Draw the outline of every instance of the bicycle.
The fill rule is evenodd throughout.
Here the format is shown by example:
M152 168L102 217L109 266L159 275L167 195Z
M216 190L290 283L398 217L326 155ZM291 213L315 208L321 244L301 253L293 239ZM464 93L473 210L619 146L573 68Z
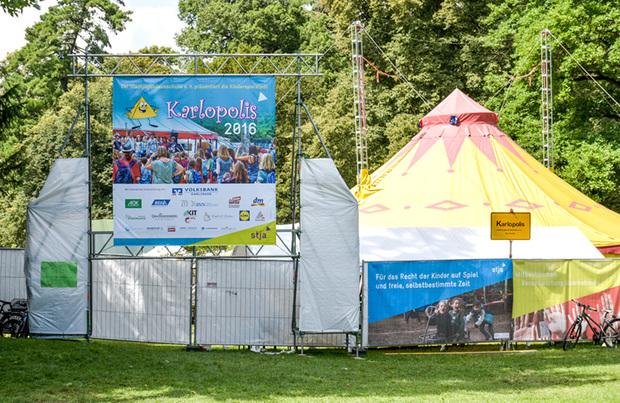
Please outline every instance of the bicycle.
M5 335L12 337L28 337L29 333L27 318L28 318L27 305L26 300L15 298L11 302L0 300L1 305L0 312L0 337L5 337Z
M604 314L602 318L602 323L598 322L589 315L586 311L599 311L587 305L572 299L573 302L578 305L581 311L569 328L563 340L563 349L566 351L575 347L586 325L590 328L593 334L593 339L595 346L601 340L606 346L615 348L620 341L620 318L614 317L612 309L600 309ZM611 314L612 318L608 319Z

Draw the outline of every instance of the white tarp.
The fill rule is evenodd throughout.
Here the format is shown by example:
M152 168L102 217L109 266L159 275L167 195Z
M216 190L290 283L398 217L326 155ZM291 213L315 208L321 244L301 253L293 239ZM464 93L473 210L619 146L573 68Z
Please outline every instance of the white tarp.
M509 240L491 240L490 227L434 228L403 228L361 227L360 232L360 244L362 261L408 261L431 260L488 259L508 259L510 252ZM531 240L513 240L512 259L600 259L605 258L600 253L577 227L531 227Z
M28 294L30 331L32 335L51 336L87 336L88 268L88 159L60 159L56 160L38 198L28 204L25 270Z
M339 174L331 159L303 159L301 166L300 210L301 234L301 251L299 275L300 293L300 312L299 331L304 332L354 332L359 330L360 305L359 300L359 278L360 274L358 220L358 204Z

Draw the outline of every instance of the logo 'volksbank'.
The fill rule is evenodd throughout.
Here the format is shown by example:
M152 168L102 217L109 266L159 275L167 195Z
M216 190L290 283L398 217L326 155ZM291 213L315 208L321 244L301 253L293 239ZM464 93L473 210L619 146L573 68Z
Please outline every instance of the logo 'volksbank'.
M157 199L153 201L152 206L157 206L164 207L169 205L170 201L170 199Z
M140 199L126 199L125 202L125 208L142 208L142 200Z
M218 192L218 188L214 187L187 187L186 189L185 187L185 192L193 196L206 196L211 195Z
M181 188L172 188L172 196L182 196L183 194L183 189Z

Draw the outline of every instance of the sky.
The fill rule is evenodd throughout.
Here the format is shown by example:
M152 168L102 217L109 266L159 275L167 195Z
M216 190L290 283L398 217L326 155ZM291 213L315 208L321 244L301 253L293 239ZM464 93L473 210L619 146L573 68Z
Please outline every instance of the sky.
M144 47L153 45L166 46L179 50L174 41L174 35L179 33L184 25L178 18L178 0L125 0L124 10L133 10L132 21L126 25L126 30L116 35L110 34L111 48L107 52L116 54L134 52ZM25 29L39 21L39 17L52 5L56 4L57 0L44 0L41 4L41 11L28 7L23 13L16 17L12 17L0 11L0 59L4 59L8 53L18 49L25 45Z

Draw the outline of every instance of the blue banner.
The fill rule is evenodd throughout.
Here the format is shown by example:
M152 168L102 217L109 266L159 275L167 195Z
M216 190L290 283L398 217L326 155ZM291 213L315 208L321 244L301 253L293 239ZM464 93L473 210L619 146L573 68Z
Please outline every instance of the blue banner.
M460 260L456 261L391 262L370 262L367 269L368 281L368 324L429 305L443 299L447 299L512 278L512 260Z

